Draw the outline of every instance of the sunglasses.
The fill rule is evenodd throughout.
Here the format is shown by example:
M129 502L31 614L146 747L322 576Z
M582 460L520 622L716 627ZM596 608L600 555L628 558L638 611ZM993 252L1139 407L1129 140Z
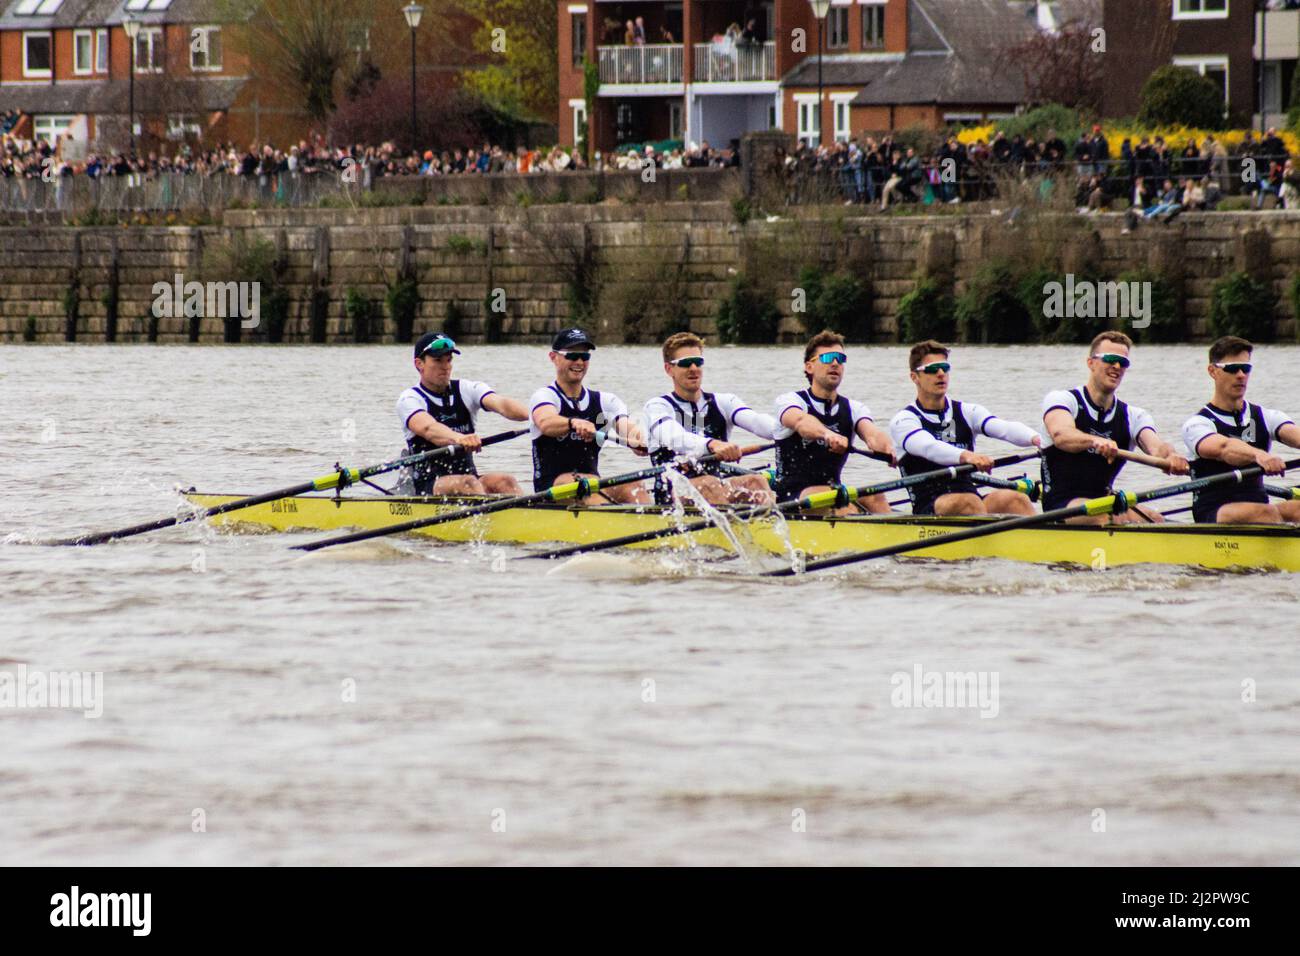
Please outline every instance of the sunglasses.
M949 372L952 365L948 362L937 362L915 368L915 371L919 373L932 374L936 374L939 372Z
M1234 375L1243 372L1247 374L1251 374L1253 367L1253 363L1213 363L1215 367Z
M1118 365L1121 369L1126 369L1130 367L1131 363L1130 359L1125 356L1113 353L1105 353L1101 354L1095 354L1090 357L1111 365Z
M456 343L451 339L445 336L440 336L432 341L426 348L421 355L450 353L456 349Z
M563 357L569 361L589 361L592 353L584 351L585 352L569 352L563 353Z
M703 367L704 363L704 357L700 356L686 357L672 360L668 364L680 368Z
M820 363L829 365L834 363L847 364L847 355L843 352L827 352L819 355L817 359Z

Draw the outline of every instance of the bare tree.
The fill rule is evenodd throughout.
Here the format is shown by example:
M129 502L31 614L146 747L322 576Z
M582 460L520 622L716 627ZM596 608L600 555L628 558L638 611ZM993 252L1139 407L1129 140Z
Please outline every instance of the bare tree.
M1094 110L1099 108L1102 98L1103 78L1104 34L1099 48L1097 31L1102 27L1101 5L1094 0L1087 0L1073 18L1059 25L1054 33L1037 29L1030 38L1006 48L1001 58L1004 65L1022 75L1029 106L1056 103L1075 109Z

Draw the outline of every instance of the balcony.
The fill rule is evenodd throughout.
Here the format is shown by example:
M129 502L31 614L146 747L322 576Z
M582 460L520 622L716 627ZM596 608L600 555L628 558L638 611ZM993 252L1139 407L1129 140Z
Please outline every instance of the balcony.
M696 44L694 51L694 70L693 81L699 83L714 83L768 81L776 80L775 42L742 44L726 41L714 43Z
M598 46L599 77L602 84L678 84L683 82L683 46L679 44L667 45L619 46Z

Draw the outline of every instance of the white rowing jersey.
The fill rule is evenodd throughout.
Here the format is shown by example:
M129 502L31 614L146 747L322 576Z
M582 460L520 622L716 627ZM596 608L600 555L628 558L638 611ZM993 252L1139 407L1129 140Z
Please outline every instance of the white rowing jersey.
M755 411L734 394L703 392L695 403L684 399L674 392L650 399L644 407L650 451L667 450L673 453L699 456L707 454L709 440L729 441L732 428L739 427L762 438L773 439L776 423L772 417Z
M942 466L959 465L962 451L975 448L972 440L970 449L959 448L958 433L964 431L954 419L954 409L959 407L961 416L971 436L982 435L1022 447L1030 447L1039 433L1023 423L1002 420L980 405L962 402L945 401L943 412L932 412L915 403L899 411L889 423L891 439L900 456L906 454Z
M1207 404L1202 410L1187 420L1182 429L1183 439L1191 459L1200 458L1198 448L1202 441L1211 435L1222 434L1232 437L1238 437L1247 444L1265 449L1264 438L1276 440L1280 429L1295 422L1292 417L1284 412L1258 406L1266 434L1257 436L1255 416L1241 413L1234 414Z
M1121 402L1113 402L1110 408L1103 412L1093 404L1085 386L1075 390L1057 390L1049 392L1043 400L1043 417L1056 408L1065 409L1076 422L1076 428L1080 419L1080 406L1077 394L1081 394L1086 405L1087 419L1101 423L1103 427L1112 423L1117 408L1122 406L1126 409L1128 442L1124 450L1132 451L1138 448L1138 439L1142 431L1149 429L1156 432L1154 418L1144 409ZM1106 437L1111 437L1108 430Z
M458 380L450 384L458 387L454 395L450 388L447 393L440 394L417 384L403 391L397 400L396 409L406 441L408 445L415 436L408 426L411 417L418 412L430 413L435 419L457 431L464 431L464 418L468 416L469 431L473 433L478 413L484 409L483 400L496 391L486 383L469 380Z

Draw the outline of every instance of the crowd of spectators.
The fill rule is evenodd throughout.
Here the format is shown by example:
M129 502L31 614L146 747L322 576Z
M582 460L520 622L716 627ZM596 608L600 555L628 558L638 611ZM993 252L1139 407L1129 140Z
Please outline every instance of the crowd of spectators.
M1041 140L998 132L990 139L963 145L953 131L934 151L925 153L891 136L857 138L816 147L802 142L783 162L792 203L826 198L814 192L830 183L846 204L878 204L882 210L899 203L952 204L993 199L1002 177L1039 178L1051 188L1065 178L1075 183L1075 205L1083 212L1130 208L1130 226L1138 219L1169 219L1186 209L1214 209L1227 194L1246 194L1254 207L1300 208L1300 172L1274 128L1258 139L1250 133L1231 151L1212 134L1174 150L1159 136L1123 140L1115 156L1100 126L1082 132L1071 145L1051 129ZM152 150L138 154L88 152L65 134L56 145L15 137L18 113L0 113L0 180L129 177L134 185L169 173L203 177L237 176L280 194L285 185L353 170L352 181L368 188L376 178L515 173L546 173L587 169L578 151L515 149L484 143L478 148L403 152L392 144L332 146L318 136L283 149L268 143L204 149L181 143L168 151ZM726 168L740 166L738 141L721 148L695 143L660 151L650 144L595 155L595 170Z
M1076 185L1076 205L1086 213L1127 206L1143 211L1160 206L1158 215L1168 217L1172 207L1214 209L1221 197L1238 192L1250 196L1255 209L1271 201L1278 208L1300 209L1300 186L1294 160L1274 128L1259 139L1249 132L1233 151L1211 135L1173 151L1161 136L1124 139L1116 156L1098 125L1069 144L1051 129L1042 140L996 132L991 141L979 140L967 146L951 133L937 149L926 155L892 137L868 137L819 146L802 143L784 161L792 201L799 202L807 191L830 178L846 203L879 204L883 210L896 203L962 203L994 198L999 177L1069 177Z

